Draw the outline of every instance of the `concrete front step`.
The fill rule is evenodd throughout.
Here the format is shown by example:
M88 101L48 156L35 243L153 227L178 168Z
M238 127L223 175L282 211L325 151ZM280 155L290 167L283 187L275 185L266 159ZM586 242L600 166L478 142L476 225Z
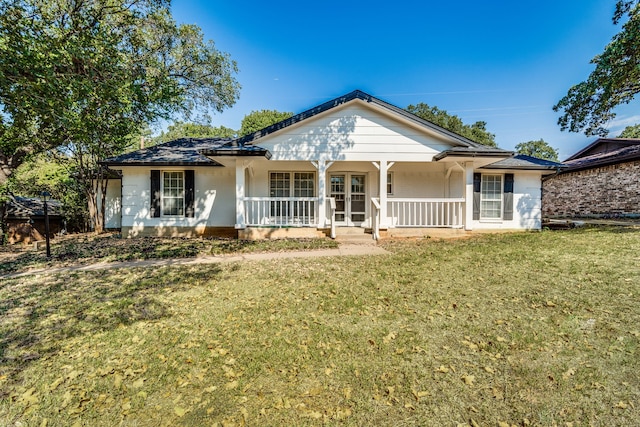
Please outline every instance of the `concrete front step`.
M359 227L336 227L336 236L359 236L367 234L371 235L369 234L371 233L366 233L366 229Z
M371 234L367 234L361 233L363 234L346 234L336 235L336 241L341 244L345 244L350 245L352 244L357 245L376 245L376 242Z

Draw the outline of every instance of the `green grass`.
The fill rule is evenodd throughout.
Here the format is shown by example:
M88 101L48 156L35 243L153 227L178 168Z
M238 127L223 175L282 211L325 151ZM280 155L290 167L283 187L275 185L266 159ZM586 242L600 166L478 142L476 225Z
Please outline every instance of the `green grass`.
M144 269L122 269L112 272L82 272L6 280L0 286L0 424L28 426L111 425L423 425L446 426L469 425L636 425L640 418L639 333L640 234L626 229L587 229L571 231L494 235L455 241L414 240L384 242L393 255L360 257L297 259Z
M55 267L67 265L154 259L185 258L207 255L226 255L230 254L320 249L337 247L337 243L329 239L291 239L252 241L233 239L199 238L172 238L144 237L132 239L123 239L114 234L102 235L72 235L62 239L54 239L51 248L51 260L47 259L44 251L27 250L21 246L0 246L0 275L34 268Z

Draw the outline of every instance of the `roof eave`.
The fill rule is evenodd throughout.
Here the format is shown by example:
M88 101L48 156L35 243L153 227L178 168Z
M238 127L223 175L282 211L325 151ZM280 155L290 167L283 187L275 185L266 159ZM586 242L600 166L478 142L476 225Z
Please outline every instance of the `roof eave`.
M558 167L554 166L494 166L490 165L483 166L478 169L508 170L544 170L555 171L560 170L567 167L563 166Z
M573 166L567 165L565 170L561 172L565 173L595 168L599 167L608 166L622 163L632 161L640 160L640 155L635 153L632 155L617 157L600 161L596 161L580 165Z
M493 158L508 158L515 153L508 151L464 151L466 152L445 150L433 156L433 161L439 161L449 157L472 158L484 158L488 157Z
M99 164L109 167L120 166L120 167L125 166L177 166L200 167L221 167L225 166L213 160L208 161L210 162L194 162L172 161L157 161L151 162L147 161L135 162L99 162Z
M268 160L271 160L272 154L269 150L265 149L255 149L249 150L239 147L237 148L211 149L203 149L198 152L204 156L211 157L223 156L246 157L263 157Z

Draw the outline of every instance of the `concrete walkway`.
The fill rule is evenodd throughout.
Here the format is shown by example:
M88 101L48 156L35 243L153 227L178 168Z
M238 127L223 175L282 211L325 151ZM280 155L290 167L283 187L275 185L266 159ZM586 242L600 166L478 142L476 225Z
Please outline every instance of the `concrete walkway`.
M72 271L92 271L109 269L147 267L178 266L223 263L246 261L258 261L278 259L309 258L339 256L383 255L390 253L379 246L373 245L341 244L338 248L303 251L258 253L218 256L206 256L191 258L177 258L114 262L103 262L85 265L76 265L61 267L54 267L28 270L23 272L0 275L0 279L8 279L34 275L53 274Z

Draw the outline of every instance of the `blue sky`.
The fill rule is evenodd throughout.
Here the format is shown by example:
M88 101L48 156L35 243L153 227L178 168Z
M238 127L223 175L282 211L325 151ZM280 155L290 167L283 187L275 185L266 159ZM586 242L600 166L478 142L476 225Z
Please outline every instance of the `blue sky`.
M560 151L560 158L564 159L594 139L579 134L560 131L552 106L575 84L587 78L594 66L589 63L621 28L611 23L615 0L465 1L370 1L328 0L321 2L285 1L173 0L172 12L178 22L198 24L203 30L206 38L214 41L219 50L229 53L241 69L237 77L242 87L239 101L230 110L212 115L212 124L239 129L242 116L254 110L273 109L297 113L355 89L359 89L400 107L423 102L457 115L466 123L484 120L501 148L512 149L519 142L543 138ZM617 136L625 125L640 123L640 101L635 101L617 110L618 116L610 125L610 136Z

